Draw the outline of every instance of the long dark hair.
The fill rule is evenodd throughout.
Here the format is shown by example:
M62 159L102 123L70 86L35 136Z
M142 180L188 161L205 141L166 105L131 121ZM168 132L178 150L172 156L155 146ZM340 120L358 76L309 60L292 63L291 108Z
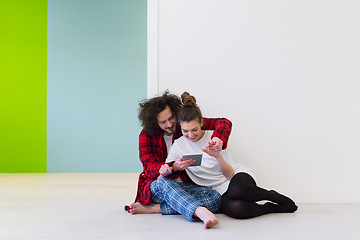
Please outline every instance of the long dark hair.
M196 102L196 98L188 93L189 92L184 92L181 96L182 101L182 105L178 113L178 121L181 122L189 122L195 120L201 123L202 118L202 114L200 109L197 105Z
M139 114L138 116L145 131L149 134L153 136L157 134L159 130L161 130L158 124L157 117L159 113L165 110L166 106L169 106L171 110L175 117L176 117L179 110L181 106L181 101L179 97L173 94L170 94L167 89L162 96L155 97L148 100L145 100L139 103L140 108L139 109Z

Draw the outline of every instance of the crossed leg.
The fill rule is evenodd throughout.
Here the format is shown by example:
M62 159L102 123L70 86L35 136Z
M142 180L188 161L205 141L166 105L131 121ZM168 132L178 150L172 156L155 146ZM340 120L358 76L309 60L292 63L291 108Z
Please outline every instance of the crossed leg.
M222 196L221 203L221 211L228 216L240 219L244 219L251 218L271 213L287 213L294 212L298 209L293 200L273 190L268 190L258 187L252 177L245 173L237 173L231 180L227 192ZM265 200L271 201L262 205L255 202Z

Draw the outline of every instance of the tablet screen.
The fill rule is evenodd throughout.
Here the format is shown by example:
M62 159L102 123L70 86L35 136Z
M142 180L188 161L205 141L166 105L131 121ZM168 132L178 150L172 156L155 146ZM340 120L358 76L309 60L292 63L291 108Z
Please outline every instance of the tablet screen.
M183 155L183 157L181 157L185 160L190 159L195 159L196 161L195 163L190 166L200 166L202 161L202 154L192 154L190 155Z

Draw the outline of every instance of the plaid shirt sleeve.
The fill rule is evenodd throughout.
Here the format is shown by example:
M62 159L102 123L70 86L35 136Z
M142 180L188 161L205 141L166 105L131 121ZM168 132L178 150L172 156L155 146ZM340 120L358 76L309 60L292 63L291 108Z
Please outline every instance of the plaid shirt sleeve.
M143 166L143 172L139 176L137 193L136 197L135 202L139 202L143 204L147 204L151 203L151 192L150 188L151 182L157 178L159 174L159 170L164 163L166 158L166 147L162 142L162 136L151 136L143 130L140 134L139 139L139 157L141 162Z
M164 163L166 158L166 150L165 148L165 152L161 143L161 138L157 137L158 136L152 137L149 135L144 131L140 134L139 141L139 155L141 163L142 161L144 174L148 177L153 178L157 178L159 175L159 170Z
M220 138L223 142L223 149L226 149L228 141L232 128L232 122L229 120L225 118L203 118L203 125L202 129L205 130L214 130L213 134L210 138L216 137Z

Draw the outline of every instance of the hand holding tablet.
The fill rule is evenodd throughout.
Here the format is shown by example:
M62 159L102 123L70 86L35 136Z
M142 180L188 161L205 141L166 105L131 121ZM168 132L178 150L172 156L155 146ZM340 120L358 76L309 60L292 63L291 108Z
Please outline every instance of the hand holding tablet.
M200 166L202 161L202 154L192 154L190 155L183 155L183 160L194 159L197 161L193 164L188 167L195 166Z

